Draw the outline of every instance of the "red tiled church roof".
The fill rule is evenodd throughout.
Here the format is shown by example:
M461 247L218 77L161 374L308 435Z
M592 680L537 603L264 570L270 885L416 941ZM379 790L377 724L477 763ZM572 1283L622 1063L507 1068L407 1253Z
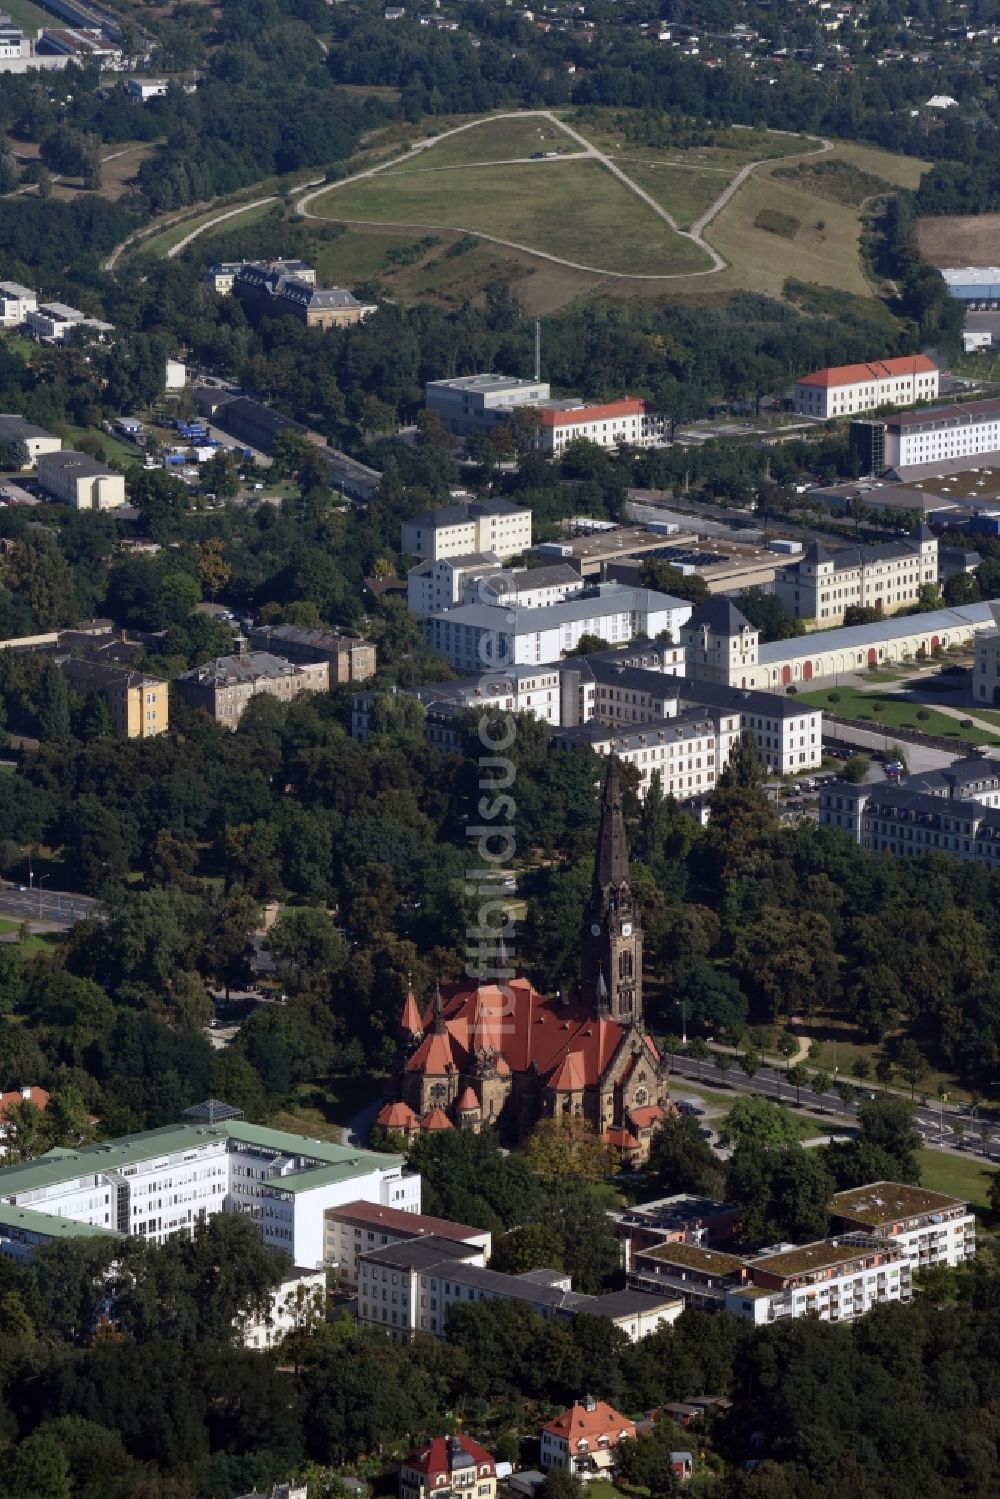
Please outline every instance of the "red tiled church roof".
M383 1128L392 1129L411 1129L416 1127L418 1123L417 1115L404 1101L385 1104L375 1117L375 1124Z

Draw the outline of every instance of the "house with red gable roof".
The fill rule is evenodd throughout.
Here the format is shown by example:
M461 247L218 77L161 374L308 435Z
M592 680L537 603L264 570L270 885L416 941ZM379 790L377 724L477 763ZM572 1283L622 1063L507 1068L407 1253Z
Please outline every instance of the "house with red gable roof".
M35 1086L27 1086L21 1088L0 1093L0 1155L6 1154L6 1141L8 1133L8 1121L14 1108L22 1103L30 1103L43 1112L47 1107L50 1095L45 1089Z
M466 1435L433 1438L427 1445L408 1454L401 1465L399 1491L401 1499L442 1499L446 1496L453 1496L457 1499L496 1499L496 1463L489 1453L479 1444Z
M939 372L937 366L923 354L815 370L795 383L793 403L796 412L822 419L873 412L884 407L904 407L936 398L939 390Z
M612 1475L616 1468L616 1449L623 1440L634 1440L636 1435L635 1423L605 1402L588 1395L542 1427L540 1455L541 1469L561 1468L583 1482Z
M376 1125L412 1138L423 1130L496 1128L509 1140L524 1137L541 1117L587 1121L599 1137L620 1151L627 1164L640 1164L648 1155L651 1137L671 1107L665 1065L642 1020L642 920L632 894L617 757L611 756L606 774L591 894L581 934L581 979L569 997L542 997L526 977L513 977L504 985L466 980L439 985L430 1008L422 1017L412 992L406 997L400 1029L400 1047L392 1080L392 1097L376 1117Z

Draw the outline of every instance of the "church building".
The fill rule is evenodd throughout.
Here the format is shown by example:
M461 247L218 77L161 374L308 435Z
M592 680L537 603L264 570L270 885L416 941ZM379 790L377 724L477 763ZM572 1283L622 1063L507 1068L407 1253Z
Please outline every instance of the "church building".
M581 932L581 980L569 998L541 996L524 976L501 986L466 980L440 985L423 1015L412 993L407 994L401 1021L401 1045L393 1080L393 1100L379 1112L375 1124L413 1138L420 1130L497 1128L508 1140L524 1137L541 1117L584 1120L631 1165L646 1160L652 1135L670 1109L666 1066L643 1022L641 918L632 895L617 757L610 757L606 773L592 887Z

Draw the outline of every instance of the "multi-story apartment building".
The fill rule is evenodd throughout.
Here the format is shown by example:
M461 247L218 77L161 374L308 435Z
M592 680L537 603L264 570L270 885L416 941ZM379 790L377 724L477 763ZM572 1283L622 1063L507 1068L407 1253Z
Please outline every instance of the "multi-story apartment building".
M666 1243L636 1252L629 1283L642 1290L681 1295L686 1306L709 1310L725 1310L759 1325L810 1315L826 1321L852 1321L877 1305L893 1301L908 1302L911 1298L911 1260L893 1241L866 1233L851 1233L801 1246L783 1244L749 1258L685 1243Z
M500 669L516 664L554 663L573 651L586 634L614 645L624 645L637 637L652 639L665 634L676 642L691 613L691 605L682 599L647 589L605 582L569 597L565 602L535 609L478 604L464 605L424 620L428 644L460 671Z
M255 1350L263 1350L277 1347L287 1335L297 1330L311 1328L325 1321L328 1297L325 1267L316 1268L293 1266L284 1275L272 1294L265 1311L242 1318L239 1329L244 1347Z
M842 624L848 608L871 608L887 616L917 604L921 588L938 582L938 541L930 529L922 522L911 537L891 542L829 550L814 540L800 559L775 573L774 592L791 617L816 622L822 629Z
M257 695L267 695L287 703L304 691L327 692L330 684L330 665L326 660L299 665L261 650L244 655L220 657L185 672L177 680L178 692L191 707L203 709L218 723L235 730L249 702Z
M433 1438L427 1445L409 1453L401 1464L399 1479L399 1499L496 1499L497 1478L495 1461L486 1450L465 1434Z
M488 1231L442 1219L365 1201L357 1201L328 1209L325 1214L325 1262L337 1269L339 1286L343 1289L357 1290L359 1261L364 1254L406 1241L434 1236L479 1250L484 1264L492 1252L492 1236Z
M377 664L377 648L375 644L362 638L340 635L320 628L302 628L290 625L265 625L248 630L248 641L253 650L266 653L279 652L282 658L297 664L329 663L330 686L364 681L375 675Z
M37 310L37 295L35 291L21 284L10 281L1 281L0 286L0 324L7 327L19 326L25 322L29 313Z
M59 663L71 689L83 696L94 694L106 703L116 737L126 739L149 738L166 732L169 727L169 698L167 682L150 675L86 658L69 657Z
M532 515L531 510L498 498L492 498L481 502L459 503L440 507L404 523L401 528L401 551L405 554L432 561L448 557L466 556L473 553L491 553L502 560L519 555L532 547Z
M441 1337L445 1334L448 1309L454 1305L496 1300L524 1304L546 1319L567 1321L578 1315L606 1316L634 1342L677 1320L683 1305L676 1296L626 1290L594 1296L572 1291L570 1279L563 1272L541 1269L514 1276L486 1268L481 1248L430 1235L366 1253L360 1257L357 1313L360 1324L380 1328L398 1340L408 1340L418 1331Z
M896 1246L908 1257L913 1270L939 1265L955 1266L974 1258L976 1247L976 1220L966 1201L924 1188L883 1181L838 1193L830 1201L829 1208L835 1232L860 1233Z
M856 414L889 406L908 406L937 397L939 387L939 371L925 355L913 355L814 371L795 382L793 408L801 414L825 419Z
M917 857L932 852L944 852L962 860L1000 868L1000 761L975 755L940 770L920 773L900 782L880 782L857 785L838 780L824 787L820 794L819 825L837 827L847 832L863 847L904 857Z
M565 750L587 745L603 757L613 754L623 763L635 767L639 777L639 795L646 796L654 774L658 776L662 792L684 802L712 792L736 742L741 738L739 711L714 715L696 708L630 728L609 726L595 718L581 726L555 731L554 741Z
M582 1483L613 1476L617 1467L616 1450L622 1441L634 1440L636 1435L635 1422L622 1414L606 1402L588 1396L541 1426L540 1466L543 1471L558 1468L572 1475Z
M126 500L124 477L81 452L52 450L39 452L36 463L39 486L47 496L81 510L110 510L124 505Z
M402 1156L337 1145L246 1123L238 1112L213 1103L192 1111L205 1116L114 1140L46 1154L30 1162L0 1169L0 1254L24 1259L37 1243L60 1236L71 1223L74 1231L105 1232L140 1236L160 1244L175 1233L191 1234L196 1223L223 1211L251 1216L267 1247L285 1250L300 1267L318 1267L324 1264L324 1213L327 1208L359 1199L420 1212L420 1177L405 1171Z
M909 470L925 465L949 463L956 469L972 466L962 461L1000 452L1000 399L990 399L965 405L940 406L884 419L852 423L851 433L864 475L892 471L903 478Z
M509 419L513 409L538 406L549 399L550 389L548 382L515 378L494 374L477 374L428 382L425 388L425 402L427 410L436 414L448 431L461 436L488 429L498 423Z

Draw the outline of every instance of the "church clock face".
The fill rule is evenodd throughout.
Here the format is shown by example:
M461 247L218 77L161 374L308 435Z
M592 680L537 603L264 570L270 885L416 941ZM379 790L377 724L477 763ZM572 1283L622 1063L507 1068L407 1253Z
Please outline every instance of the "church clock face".
M600 924L595 922L591 926L591 933L595 938L601 935L601 928Z
M631 937L632 933L632 923L627 921L622 923L621 930L622 936L626 938Z

